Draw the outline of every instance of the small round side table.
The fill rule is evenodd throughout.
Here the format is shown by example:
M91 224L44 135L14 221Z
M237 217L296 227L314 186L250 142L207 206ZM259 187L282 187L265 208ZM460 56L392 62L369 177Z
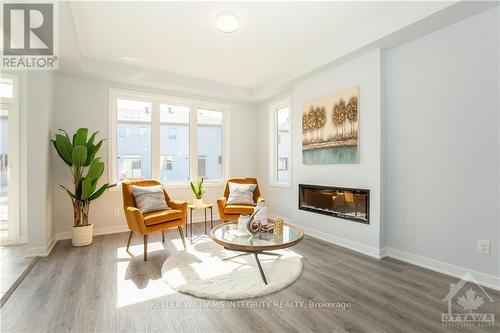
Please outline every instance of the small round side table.
M194 240L195 241L199 238L203 237L204 235L208 236L207 229L207 209L210 209L210 231L213 227L213 204L211 203L203 203L203 204L199 206L195 206L194 204L188 204L189 216L190 235L189 239L191 243L193 243L193 222L192 218L193 212L194 210L203 209L204 211L205 234L198 237Z

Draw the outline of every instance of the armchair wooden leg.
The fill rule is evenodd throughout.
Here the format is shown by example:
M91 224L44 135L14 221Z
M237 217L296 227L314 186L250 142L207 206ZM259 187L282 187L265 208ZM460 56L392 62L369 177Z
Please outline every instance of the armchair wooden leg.
M186 246L185 239L182 226L178 226L179 231L181 238L184 248L185 250L186 248Z
M147 261L147 250L148 236L146 233L144 236L144 261Z
M130 231L130 233L128 239L126 250L128 253L129 249L129 248L131 240L133 233L133 231Z
M162 235L162 242L165 242L165 235L164 231L161 231Z

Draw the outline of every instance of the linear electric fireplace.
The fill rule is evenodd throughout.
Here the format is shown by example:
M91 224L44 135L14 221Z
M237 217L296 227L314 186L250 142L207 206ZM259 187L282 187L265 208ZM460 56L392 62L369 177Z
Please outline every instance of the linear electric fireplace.
M359 189L323 186L299 184L299 209L336 217L353 221L369 224L369 190L363 189Z

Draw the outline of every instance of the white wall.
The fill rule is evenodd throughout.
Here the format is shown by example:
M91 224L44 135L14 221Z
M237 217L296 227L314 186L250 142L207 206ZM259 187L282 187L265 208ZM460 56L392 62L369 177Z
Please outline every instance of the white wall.
M58 74L56 78L56 119L54 129L61 128L73 133L78 127L87 127L92 131L99 131L101 139L108 137L108 113L109 103L108 96L110 88L117 88L161 94L169 96L180 96L197 99L197 96L188 96L131 86L121 85L103 81L91 80L74 76ZM255 106L228 101L212 100L211 101L230 105L229 127L230 133L230 176L254 177L258 174L254 159L257 144L256 137L257 120L255 116ZM115 189L107 192L98 200L91 205L90 219L96 229L115 231L126 227L126 221L122 211L122 201L121 192ZM54 198L53 213L56 232L67 232L71 230L72 220L72 209L68 195L59 188L59 184L71 185L69 170L56 154L53 154L52 164L55 174L53 184ZM187 187L170 189L169 194L175 199L191 201L192 197L191 190ZM205 200L215 203L216 199L222 195L222 186L208 187ZM103 145L100 154L107 162L108 145ZM107 182L107 171L101 181ZM113 214L116 207L119 211L119 216ZM218 217L214 206L214 219Z
M381 63L383 59L383 52L376 50L341 65L325 71L308 79L298 82L289 94L292 100L291 110L292 146L292 180L290 188L276 187L269 185L269 160L270 138L268 106L274 99L262 104L259 109L259 150L263 152L259 156L259 176L263 194L272 212L278 215L285 217L302 226L308 231L321 237L332 239L373 256L379 257L380 239L380 212L381 116ZM301 116L303 104L310 100L358 85L360 90L359 111L360 131L359 164L337 165L303 165L301 154ZM298 210L298 183L365 188L370 190L370 221L369 225Z
M21 169L22 173L21 188L25 193L20 197L27 200L21 204L21 221L27 224L28 255L45 253L48 245L54 234L52 216L52 173L50 165L50 136L54 121L54 73L49 71L28 71L20 76L21 137L21 164L26 163Z
M499 288L500 274L500 185L499 10L494 8L386 52L371 52L295 84L289 93L292 98L292 183L290 189L269 186L269 127L268 104L285 96L280 95L259 106L259 149L264 152L259 162L259 179L271 211L305 227L310 233L374 256L386 254L456 276L469 272L482 283ZM360 165L304 166L301 162L301 109L304 101L360 84ZM297 210L298 183L306 183L367 188L371 189L370 226ZM491 255L481 255L476 252L478 238L491 240Z
M387 227L388 247L499 277L500 250L499 179L499 28L498 9L495 8L391 50L387 56L388 75L387 144ZM476 252L478 238L491 240L491 256L481 255Z

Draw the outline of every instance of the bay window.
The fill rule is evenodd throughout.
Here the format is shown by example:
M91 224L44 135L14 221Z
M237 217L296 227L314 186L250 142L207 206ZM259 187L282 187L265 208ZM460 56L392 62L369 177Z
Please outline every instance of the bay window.
M165 183L187 184L190 179L206 178L207 183L223 181L227 173L228 153L225 126L228 114L228 106L199 101L138 93L111 89L110 93L109 150L109 162L110 181L119 183L126 179L136 179L153 178Z

